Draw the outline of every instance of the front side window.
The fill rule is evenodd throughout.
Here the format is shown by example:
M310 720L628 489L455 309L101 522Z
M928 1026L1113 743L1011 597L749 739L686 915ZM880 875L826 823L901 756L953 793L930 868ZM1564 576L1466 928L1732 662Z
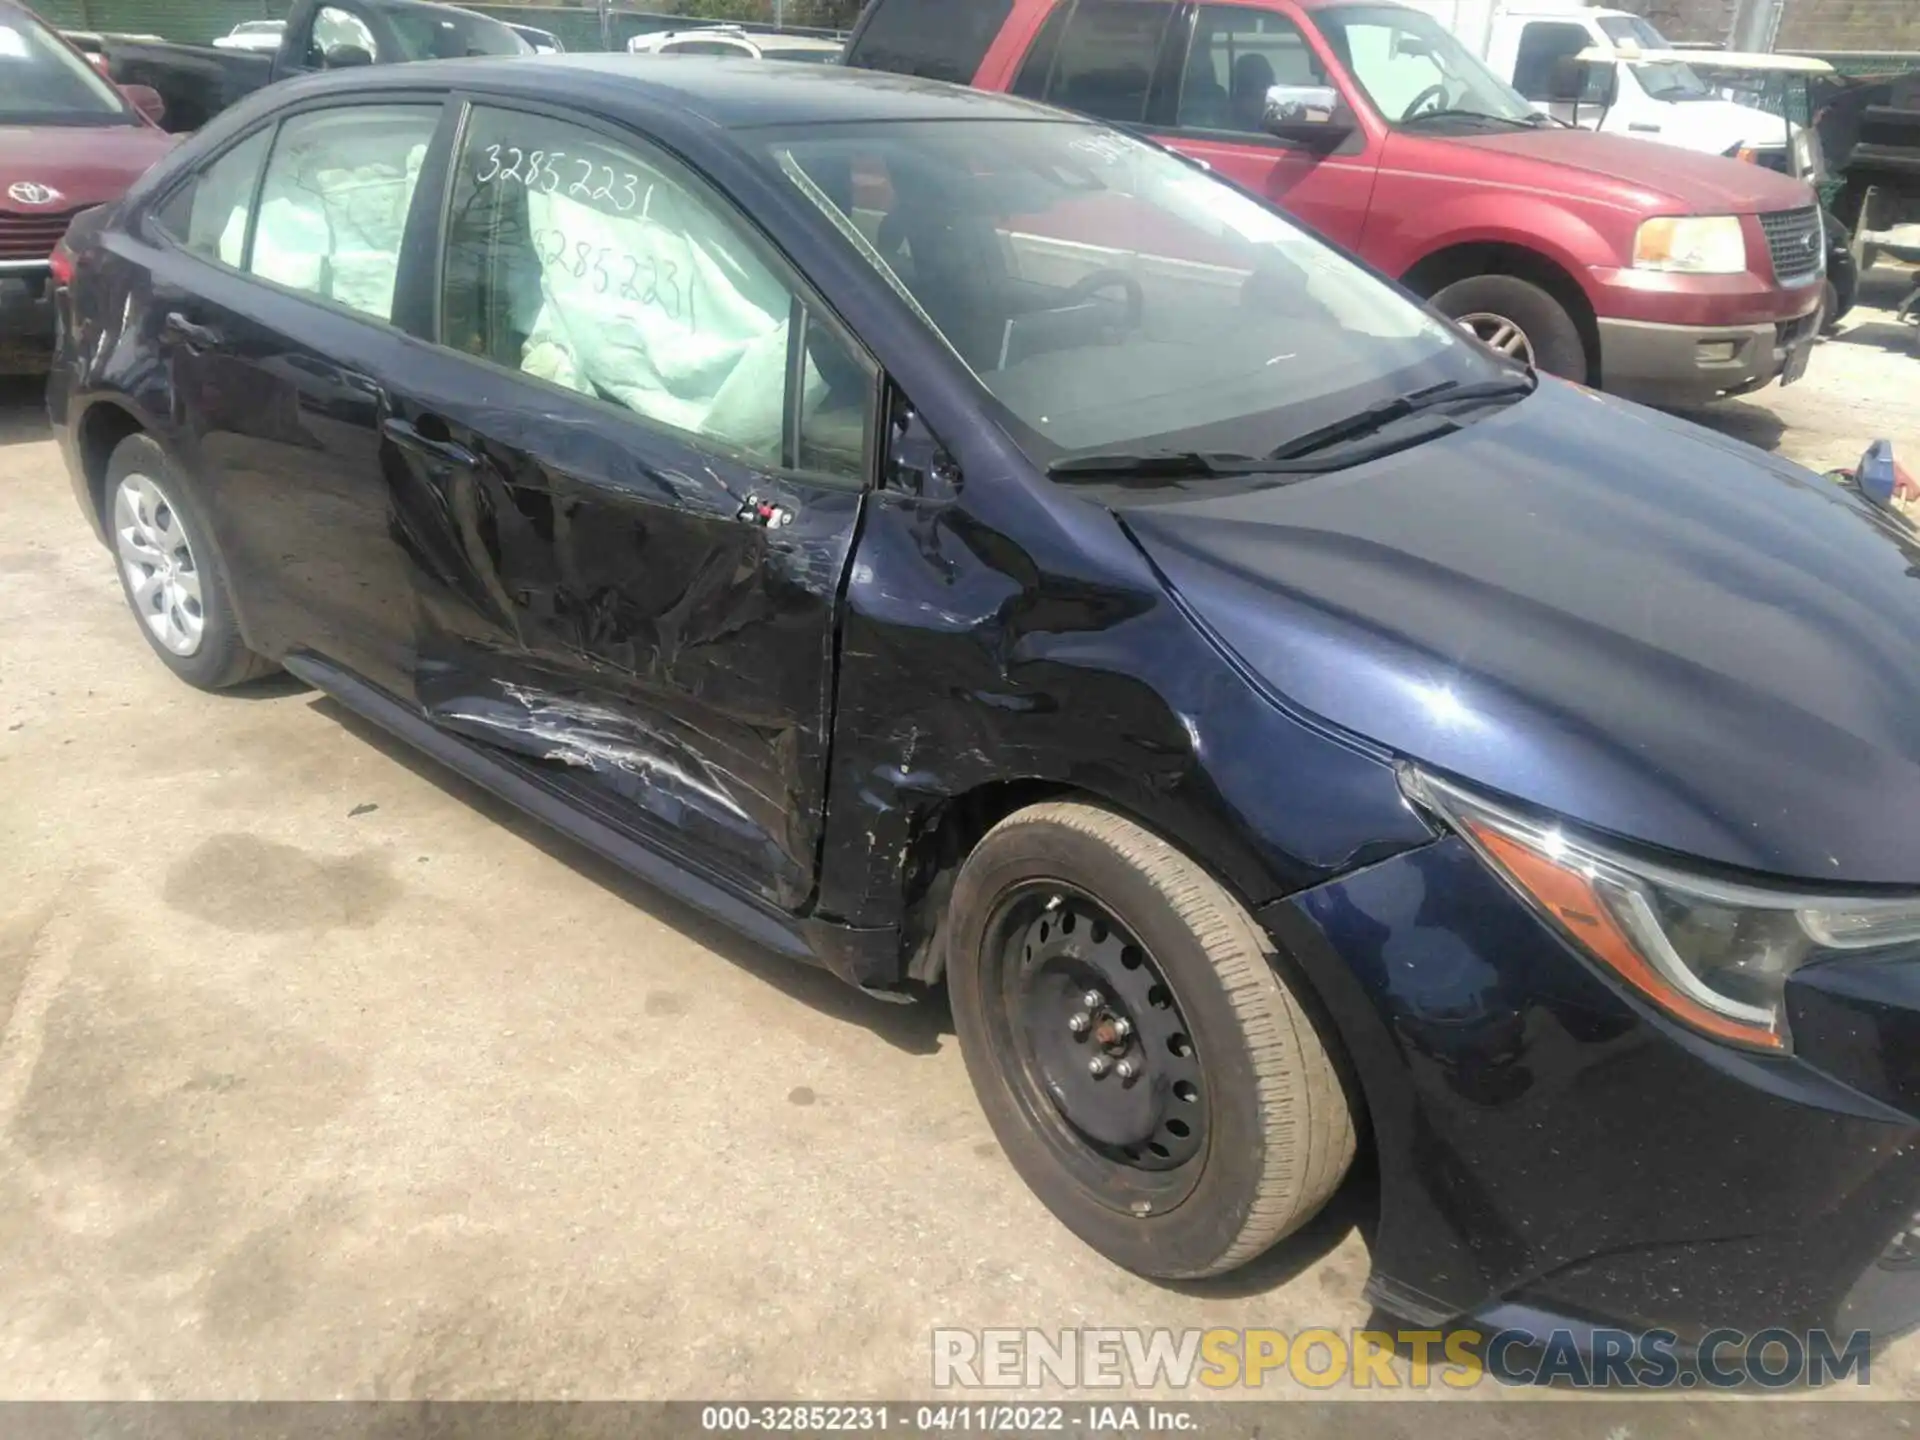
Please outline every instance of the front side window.
M191 252L237 269L244 263L246 237L259 174L273 134L270 125L233 146L169 196L154 216L160 227Z
M81 124L100 125L138 123L114 87L80 56L32 19L15 10L0 11L0 125Z
M1101 127L1071 123L979 121L824 127L771 141L774 163L971 369L1023 447L1040 463L1122 447L1260 455L1373 402L1436 384L1496 377L1501 371L1457 332L1271 209L1164 151Z
M294 115L282 123L267 163L248 264L251 274L383 321L390 319L403 237L418 174L439 119L438 105L358 105Z
M1297 26L1283 16L1245 6L1207 6L1200 9L1181 93L1177 123L1182 127L1265 135L1263 120L1268 89L1273 85L1320 86L1327 84L1326 72Z
M1482 123L1533 124L1538 118L1519 93L1497 77L1432 16L1397 5L1353 5L1313 12L1312 18L1335 55L1385 119L1396 125L1457 123L1472 127Z
M827 325L813 317L736 215L673 166L644 148L550 117L476 107L456 164L445 261L440 340L450 347L769 464L855 479L861 478L873 373ZM798 383L791 382L797 345L806 351Z

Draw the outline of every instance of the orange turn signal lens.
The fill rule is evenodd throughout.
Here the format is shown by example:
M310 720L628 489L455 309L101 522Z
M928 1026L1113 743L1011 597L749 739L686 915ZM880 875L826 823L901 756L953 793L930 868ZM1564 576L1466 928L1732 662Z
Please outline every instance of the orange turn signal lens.
M1586 876L1482 822L1470 819L1465 823L1475 841L1515 883L1587 951L1638 993L1678 1020L1702 1032L1743 1045L1778 1051L1786 1049L1785 1038L1775 1029L1740 1022L1707 1008L1675 987L1641 951L1616 921L1610 908Z

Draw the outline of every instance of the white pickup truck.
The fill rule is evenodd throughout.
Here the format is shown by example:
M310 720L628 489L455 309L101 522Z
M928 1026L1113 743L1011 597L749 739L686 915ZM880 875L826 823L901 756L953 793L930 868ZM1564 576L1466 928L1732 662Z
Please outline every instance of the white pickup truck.
M1783 150L1789 134L1781 116L1726 98L1714 72L1729 67L1750 73L1780 68L1828 68L1821 62L1783 56L1716 51L1678 52L1643 18L1623 10L1586 6L1572 0L1405 0L1439 19L1538 110L1580 127L1640 137L1707 153L1758 157ZM1772 167L1798 174L1810 174L1814 164L1810 150ZM1812 139L1796 125L1791 144L1807 151Z

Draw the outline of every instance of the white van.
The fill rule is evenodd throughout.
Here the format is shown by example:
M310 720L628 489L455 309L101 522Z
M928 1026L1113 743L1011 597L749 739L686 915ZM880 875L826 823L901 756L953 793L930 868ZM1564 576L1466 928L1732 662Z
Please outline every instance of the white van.
M1779 153L1788 142L1783 117L1724 97L1713 71L1729 66L1745 71L1826 66L1794 57L1714 51L1676 52L1646 19L1623 10L1584 6L1576 0L1405 0L1437 17L1540 111L1585 128L1640 137L1703 152L1726 155ZM1814 165L1810 151L1775 167L1806 175ZM1792 144L1805 151L1813 141L1796 125ZM1568 74L1581 78L1578 102L1569 101Z

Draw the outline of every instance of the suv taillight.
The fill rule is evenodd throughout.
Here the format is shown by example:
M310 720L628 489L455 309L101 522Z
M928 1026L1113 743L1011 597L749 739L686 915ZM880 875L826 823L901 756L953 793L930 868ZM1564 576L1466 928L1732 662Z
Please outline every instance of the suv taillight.
M63 238L54 249L49 260L49 266L54 285L59 288L71 285L75 271L75 256Z

